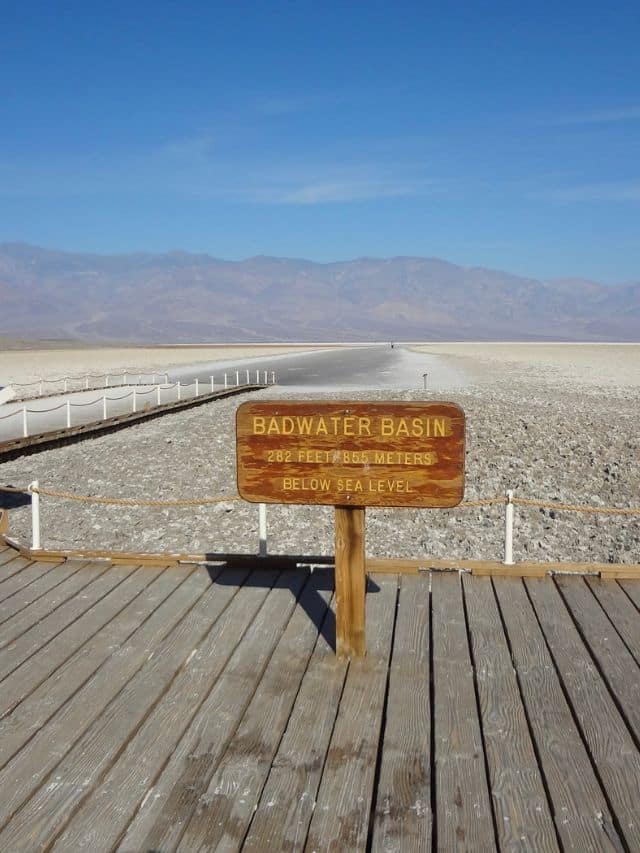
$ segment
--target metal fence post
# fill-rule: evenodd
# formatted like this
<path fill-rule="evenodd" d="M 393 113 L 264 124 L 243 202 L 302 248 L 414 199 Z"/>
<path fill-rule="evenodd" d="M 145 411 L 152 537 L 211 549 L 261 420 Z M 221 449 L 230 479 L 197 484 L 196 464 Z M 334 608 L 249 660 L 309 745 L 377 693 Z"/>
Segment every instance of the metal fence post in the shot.
<path fill-rule="evenodd" d="M 66 424 L 67 428 L 71 428 L 71 404 L 69 400 L 67 400 L 66 403 Z"/>
<path fill-rule="evenodd" d="M 513 491 L 509 489 L 506 493 L 505 516 L 504 563 L 506 565 L 514 565 L 513 554 L 513 532 L 514 516 Z"/>
<path fill-rule="evenodd" d="M 267 527 L 266 504 L 260 502 L 259 507 L 259 556 L 263 557 L 267 555 Z"/>
<path fill-rule="evenodd" d="M 246 371 L 246 381 L 248 385 L 250 382 L 250 373 L 248 369 Z"/>
<path fill-rule="evenodd" d="M 37 490 L 39 487 L 39 481 L 37 479 L 28 485 L 28 490 L 31 494 L 32 522 L 32 550 L 39 550 L 41 546 L 40 529 L 40 497 Z"/>
<path fill-rule="evenodd" d="M 107 396 L 103 394 L 103 420 L 107 420 Z"/>
<path fill-rule="evenodd" d="M 238 386 L 240 384 L 239 379 L 239 371 L 236 371 L 236 386 Z"/>
<path fill-rule="evenodd" d="M 228 385 L 228 380 L 227 373 L 224 373 L 224 388 L 227 389 Z"/>
<path fill-rule="evenodd" d="M 211 385 L 211 391 L 213 394 L 214 390 L 214 377 L 212 376 L 210 377 Z"/>
<path fill-rule="evenodd" d="M 195 396 L 197 397 L 199 394 L 199 381 L 197 377 L 195 379 Z"/>
<path fill-rule="evenodd" d="M 161 389 L 159 383 L 157 386 L 157 405 L 160 405 L 161 403 Z"/>
<path fill-rule="evenodd" d="M 25 405 L 22 410 L 23 414 L 23 437 L 28 437 L 28 430 L 27 413 L 27 409 Z"/>

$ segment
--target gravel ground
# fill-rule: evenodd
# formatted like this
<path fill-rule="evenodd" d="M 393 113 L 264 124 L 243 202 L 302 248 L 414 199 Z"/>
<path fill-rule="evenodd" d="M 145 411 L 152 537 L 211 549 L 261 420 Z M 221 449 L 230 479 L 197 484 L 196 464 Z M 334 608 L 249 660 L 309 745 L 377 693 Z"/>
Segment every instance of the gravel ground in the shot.
<path fill-rule="evenodd" d="M 519 496 L 598 506 L 638 506 L 640 502 L 640 440 L 638 431 L 639 389 L 540 383 L 524 369 L 495 376 L 488 382 L 438 396 L 461 404 L 467 415 L 466 499 L 503 495 L 509 487 Z M 221 401 L 146 422 L 112 434 L 0 464 L 0 484 L 25 485 L 35 477 L 45 487 L 92 495 L 131 497 L 178 498 L 235 494 L 235 409 L 241 400 L 274 398 L 277 388 Z M 160 509 L 102 506 L 42 498 L 42 534 L 44 547 L 200 552 L 257 552 L 257 506 L 231 501 L 196 508 Z M 367 510 L 367 554 L 376 556 L 502 559 L 504 506 L 477 509 L 430 510 Z M 640 518 L 592 515 L 517 507 L 514 552 L 515 559 L 615 562 L 640 562 Z M 333 511 L 330 507 L 268 506 L 269 552 L 306 555 L 329 554 L 333 552 Z M 28 506 L 10 511 L 11 534 L 27 544 L 30 538 L 30 514 Z M 349 395 L 359 399 L 426 399 L 422 390 Z"/>

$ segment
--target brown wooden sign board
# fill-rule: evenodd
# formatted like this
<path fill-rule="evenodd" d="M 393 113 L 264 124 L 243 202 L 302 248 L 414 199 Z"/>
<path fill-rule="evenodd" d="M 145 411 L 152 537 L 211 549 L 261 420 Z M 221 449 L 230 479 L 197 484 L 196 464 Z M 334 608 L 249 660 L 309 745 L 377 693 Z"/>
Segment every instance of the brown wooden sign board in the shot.
<path fill-rule="evenodd" d="M 310 504 L 365 507 L 370 506 L 442 508 L 455 506 L 463 500 L 465 417 L 461 408 L 450 402 L 360 401 L 322 401 L 245 402 L 238 407 L 236 425 L 238 491 L 242 498 L 250 502 Z"/>

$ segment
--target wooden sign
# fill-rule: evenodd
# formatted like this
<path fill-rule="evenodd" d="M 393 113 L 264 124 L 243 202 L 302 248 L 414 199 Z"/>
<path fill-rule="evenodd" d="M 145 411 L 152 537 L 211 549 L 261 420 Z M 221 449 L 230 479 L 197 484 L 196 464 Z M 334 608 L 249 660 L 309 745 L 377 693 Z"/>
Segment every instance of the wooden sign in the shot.
<path fill-rule="evenodd" d="M 238 491 L 242 498 L 250 502 L 312 504 L 342 506 L 453 507 L 462 501 L 464 488 L 464 452 L 465 418 L 460 406 L 448 402 L 362 401 L 322 401 L 246 402 L 238 407 L 236 425 Z"/>

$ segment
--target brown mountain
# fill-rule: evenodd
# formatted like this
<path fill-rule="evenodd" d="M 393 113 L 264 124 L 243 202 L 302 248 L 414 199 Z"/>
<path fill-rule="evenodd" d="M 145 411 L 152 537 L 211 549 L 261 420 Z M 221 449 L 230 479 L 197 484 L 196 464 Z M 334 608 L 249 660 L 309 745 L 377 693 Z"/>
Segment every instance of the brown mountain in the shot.
<path fill-rule="evenodd" d="M 236 263 L 183 252 L 106 256 L 60 252 L 21 244 L 4 244 L 0 246 L 0 334 L 16 337 L 74 338 L 84 340 L 148 342 L 176 342 L 278 340 L 436 340 L 441 339 L 640 340 L 640 283 L 607 286 L 579 279 L 541 281 L 476 267 L 462 267 L 438 259 L 401 257 L 389 259 L 364 258 L 327 264 L 260 256 Z"/>

